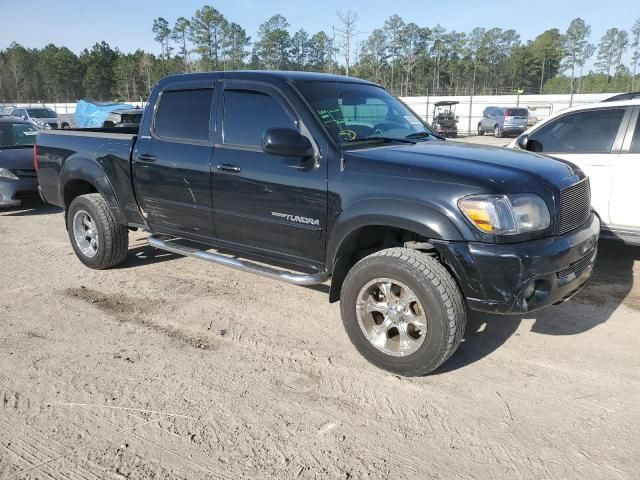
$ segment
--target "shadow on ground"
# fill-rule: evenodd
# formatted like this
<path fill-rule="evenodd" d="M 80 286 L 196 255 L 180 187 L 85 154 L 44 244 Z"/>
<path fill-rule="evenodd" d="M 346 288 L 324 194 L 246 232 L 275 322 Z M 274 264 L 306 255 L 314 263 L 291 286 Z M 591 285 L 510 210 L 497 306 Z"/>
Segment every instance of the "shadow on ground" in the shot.
<path fill-rule="evenodd" d="M 523 318 L 535 319 L 531 332 L 550 335 L 576 335 L 587 331 L 607 321 L 621 304 L 640 310 L 640 302 L 633 290 L 633 274 L 634 262 L 640 259 L 640 247 L 627 246 L 620 242 L 600 240 L 599 253 L 593 275 L 586 287 L 568 302 L 524 315 L 495 315 L 469 311 L 468 323 L 464 339 L 458 350 L 435 374 L 440 374 L 459 369 L 480 360 L 498 349 L 516 332 Z"/>
<path fill-rule="evenodd" d="M 53 205 L 43 203 L 40 199 L 25 199 L 20 206 L 5 208 L 0 208 L 0 216 L 32 216 L 54 214 L 62 212 L 62 209 Z"/>
<path fill-rule="evenodd" d="M 130 248 L 127 256 L 124 262 L 117 267 L 119 269 L 124 269 L 138 267 L 145 265 L 149 265 L 177 259 L 185 257 L 152 247 L 147 242 Z"/>

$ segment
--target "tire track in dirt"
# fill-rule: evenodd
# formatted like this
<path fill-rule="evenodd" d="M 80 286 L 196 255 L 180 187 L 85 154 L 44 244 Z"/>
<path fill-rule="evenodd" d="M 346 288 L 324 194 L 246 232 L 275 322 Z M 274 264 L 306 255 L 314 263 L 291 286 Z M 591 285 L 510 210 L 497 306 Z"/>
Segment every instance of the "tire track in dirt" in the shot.
<path fill-rule="evenodd" d="M 213 476 L 217 478 L 227 478 L 227 477 L 187 458 L 186 454 L 180 454 L 171 449 L 163 446 L 151 439 L 140 433 L 134 431 L 130 433 L 133 438 L 149 444 L 154 448 L 181 460 L 187 465 L 190 465 L 198 470 L 207 472 L 207 478 Z M 107 433 L 107 436 L 123 429 L 121 425 L 102 415 L 96 413 L 89 408 L 82 407 L 78 409 L 90 417 L 114 429 Z M 24 411 L 25 395 L 16 390 L 9 388 L 12 392 L 16 400 L 12 402 L 16 411 Z M 40 412 L 44 411 L 43 403 L 35 401 L 26 400 L 27 404 L 26 407 L 32 410 L 36 409 Z M 46 396 L 49 391 L 45 388 L 40 386 L 27 379 L 21 379 L 21 381 L 40 391 Z M 138 423 L 146 423 L 149 418 L 136 415 L 130 412 L 126 412 L 126 415 L 131 416 Z M 189 475 L 176 478 L 198 478 L 193 471 Z M 0 382 L 4 383 L 10 379 L 0 373 Z M 166 473 L 162 474 L 163 468 L 159 468 L 154 473 L 166 477 Z M 97 467 L 99 461 L 105 460 L 99 457 L 91 463 Z M 103 478 L 105 472 L 104 467 L 100 467 L 101 474 L 97 478 Z M 117 443 L 106 438 L 100 443 Z M 66 447 L 62 447 L 67 451 L 72 450 L 72 448 Z M 60 397 L 60 392 L 56 392 L 54 396 Z M 46 436 L 45 436 L 48 441 L 55 442 Z M 60 459 L 55 462 L 64 461 L 66 459 Z M 5 369 L 0 365 L 0 370 Z M 5 385 L 5 393 L 8 389 Z M 41 461 L 49 460 L 53 457 Z M 171 475 L 169 478 L 175 478 Z M 73 387 L 69 383 L 68 386 Z"/>

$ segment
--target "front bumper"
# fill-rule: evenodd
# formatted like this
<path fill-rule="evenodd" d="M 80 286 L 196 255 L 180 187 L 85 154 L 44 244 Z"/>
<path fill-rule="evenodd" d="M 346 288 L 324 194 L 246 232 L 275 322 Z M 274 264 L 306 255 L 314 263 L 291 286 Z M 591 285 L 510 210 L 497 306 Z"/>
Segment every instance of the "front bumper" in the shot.
<path fill-rule="evenodd" d="M 588 221 L 581 227 L 565 235 L 514 244 L 495 244 L 450 242 L 441 252 L 445 261 L 455 274 L 471 309 L 494 313 L 524 313 L 568 300 L 583 287 L 591 275 L 595 261 L 601 221 L 593 213 Z"/>
<path fill-rule="evenodd" d="M 22 198 L 31 197 L 37 197 L 38 193 L 38 182 L 37 178 L 19 178 L 19 180 L 2 178 L 0 181 L 0 207 L 20 206 Z"/>

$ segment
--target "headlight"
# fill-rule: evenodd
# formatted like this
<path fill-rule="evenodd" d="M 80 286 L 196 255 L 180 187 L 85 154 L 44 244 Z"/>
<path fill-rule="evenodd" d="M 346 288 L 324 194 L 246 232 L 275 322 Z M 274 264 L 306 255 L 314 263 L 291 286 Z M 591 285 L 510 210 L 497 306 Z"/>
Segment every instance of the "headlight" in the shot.
<path fill-rule="evenodd" d="M 45 129 L 50 129 L 53 128 L 49 125 L 51 124 L 45 123 L 40 123 L 40 126 Z"/>
<path fill-rule="evenodd" d="M 0 178 L 6 178 L 14 180 L 18 180 L 19 178 L 14 174 L 10 171 L 6 169 L 2 168 L 0 168 Z"/>
<path fill-rule="evenodd" d="M 515 195 L 474 195 L 462 198 L 458 202 L 459 208 L 477 229 L 485 233 L 496 235 L 511 235 L 542 230 L 548 228 L 550 224 L 550 214 L 545 202 L 536 194 L 517 194 Z"/>

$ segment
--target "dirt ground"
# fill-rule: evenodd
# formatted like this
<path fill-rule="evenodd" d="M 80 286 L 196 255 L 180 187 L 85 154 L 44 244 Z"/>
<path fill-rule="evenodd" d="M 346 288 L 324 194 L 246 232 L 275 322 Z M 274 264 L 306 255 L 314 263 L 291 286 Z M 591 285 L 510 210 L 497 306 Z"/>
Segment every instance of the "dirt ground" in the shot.
<path fill-rule="evenodd" d="M 343 331 L 337 304 L 327 304 L 327 288 L 296 287 L 148 248 L 142 233 L 132 233 L 129 258 L 122 267 L 107 271 L 90 271 L 77 260 L 70 246 L 59 210 L 36 203 L 0 214 L 0 478 L 95 479 L 313 478 L 550 479 L 637 479 L 640 468 L 640 287 L 633 284 L 640 271 L 640 249 L 604 243 L 591 285 L 570 302 L 531 315 L 504 317 L 472 313 L 464 342 L 451 360 L 429 377 L 406 379 L 375 369 L 356 353 Z"/>

